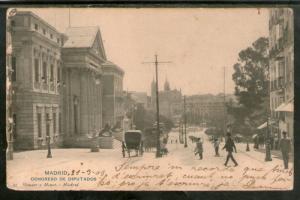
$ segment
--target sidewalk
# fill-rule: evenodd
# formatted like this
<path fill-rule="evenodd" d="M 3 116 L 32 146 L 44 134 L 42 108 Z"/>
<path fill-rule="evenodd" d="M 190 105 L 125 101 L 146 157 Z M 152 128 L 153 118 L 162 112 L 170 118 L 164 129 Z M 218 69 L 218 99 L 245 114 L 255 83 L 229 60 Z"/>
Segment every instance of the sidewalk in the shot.
<path fill-rule="evenodd" d="M 280 150 L 271 150 L 271 154 L 273 158 L 274 157 L 282 160 L 283 158 L 282 159 L 282 154 Z M 295 154 L 291 153 L 289 155 L 289 161 L 293 162 L 294 160 L 294 155 Z M 254 150 L 258 152 L 265 153 L 265 148 L 259 149 L 254 149 L 253 147 Z"/>
<path fill-rule="evenodd" d="M 236 143 L 236 144 L 238 151 L 242 152 L 249 155 L 257 155 L 255 156 L 261 160 L 264 160 L 265 154 L 265 148 L 263 148 L 257 149 L 253 148 L 253 143 L 249 143 L 250 152 L 249 150 L 247 153 L 246 148 L 246 143 Z M 273 159 L 278 159 L 282 161 L 282 155 L 280 150 L 271 150 L 271 155 Z M 294 155 L 291 153 L 289 157 L 289 162 L 293 163 L 294 161 Z"/>

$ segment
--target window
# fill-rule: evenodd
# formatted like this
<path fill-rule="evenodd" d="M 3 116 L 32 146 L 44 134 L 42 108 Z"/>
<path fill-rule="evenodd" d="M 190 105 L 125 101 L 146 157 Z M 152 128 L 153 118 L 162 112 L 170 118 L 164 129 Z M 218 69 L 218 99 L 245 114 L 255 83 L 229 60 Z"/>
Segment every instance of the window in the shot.
<path fill-rule="evenodd" d="M 53 34 L 50 34 L 50 38 L 53 39 Z"/>
<path fill-rule="evenodd" d="M 34 26 L 35 30 L 38 30 L 38 24 L 35 24 Z"/>
<path fill-rule="evenodd" d="M 50 66 L 50 82 L 53 82 L 54 76 L 54 67 L 52 63 Z"/>
<path fill-rule="evenodd" d="M 39 82 L 39 60 L 36 58 L 34 61 L 34 70 L 35 76 L 34 74 L 35 80 L 35 82 Z"/>
<path fill-rule="evenodd" d="M 53 122 L 53 133 L 56 133 L 56 114 L 54 111 L 53 116 L 53 120 L 52 118 Z"/>
<path fill-rule="evenodd" d="M 47 30 L 43 29 L 43 34 L 46 35 L 46 31 Z"/>
<path fill-rule="evenodd" d="M 57 43 L 59 44 L 60 43 L 60 39 L 58 37 L 57 39 Z"/>
<path fill-rule="evenodd" d="M 16 57 L 13 56 L 12 59 L 12 73 L 11 77 L 12 81 L 16 81 Z"/>
<path fill-rule="evenodd" d="M 44 83 L 47 83 L 47 63 L 45 62 L 43 62 L 43 75 L 42 80 L 43 78 Z"/>
<path fill-rule="evenodd" d="M 41 125 L 42 121 L 42 117 L 41 113 L 37 113 L 37 121 L 38 133 L 38 137 L 42 137 L 42 131 L 41 127 L 42 123 Z"/>
<path fill-rule="evenodd" d="M 13 20 L 11 20 L 11 26 L 14 27 L 15 25 L 15 21 Z"/>

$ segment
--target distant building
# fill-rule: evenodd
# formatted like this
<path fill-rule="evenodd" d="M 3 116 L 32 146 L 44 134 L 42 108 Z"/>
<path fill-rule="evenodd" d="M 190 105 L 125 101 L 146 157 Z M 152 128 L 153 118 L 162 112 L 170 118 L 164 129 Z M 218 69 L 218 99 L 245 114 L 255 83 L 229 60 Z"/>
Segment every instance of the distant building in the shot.
<path fill-rule="evenodd" d="M 164 84 L 164 89 L 163 91 L 159 91 L 159 104 L 160 114 L 168 118 L 174 122 L 178 121 L 181 118 L 183 110 L 183 100 L 182 95 L 180 90 L 174 89 L 172 90 L 169 83 L 167 79 L 166 80 Z M 156 110 L 156 89 L 155 82 L 153 79 L 151 86 L 151 102 L 152 108 L 155 112 Z"/>
<path fill-rule="evenodd" d="M 146 92 L 140 92 L 130 91 L 129 93 L 132 99 L 137 103 L 142 105 L 145 109 L 149 109 L 149 102 L 148 97 Z"/>
<path fill-rule="evenodd" d="M 215 126 L 219 128 L 223 128 L 226 122 L 226 124 L 227 124 L 232 122 L 231 117 L 228 115 L 227 110 L 224 103 L 231 102 L 233 103 L 236 102 L 235 96 L 230 94 L 226 94 L 225 100 L 224 98 L 224 94 L 213 95 L 211 94 L 204 94 L 202 95 L 195 95 L 187 96 L 186 99 L 186 108 L 187 122 L 196 125 L 202 124 L 206 124 L 209 126 Z"/>
<path fill-rule="evenodd" d="M 13 103 L 12 113 L 14 124 L 15 122 L 14 141 L 14 149 L 26 149 L 39 148 L 46 144 L 46 136 L 51 136 L 51 143 L 58 144 L 62 141 L 63 131 L 61 127 L 62 117 L 62 107 L 60 99 L 61 95 L 59 85 L 62 66 L 61 53 L 61 48 L 67 38 L 53 27 L 36 15 L 31 12 L 19 12 L 11 18 L 12 41 L 12 53 L 11 64 L 13 72 L 12 75 L 12 85 L 14 92 L 12 99 Z"/>
<path fill-rule="evenodd" d="M 123 103 L 124 105 L 123 92 L 123 80 L 124 72 L 121 68 L 109 61 L 108 61 L 103 64 L 103 91 L 103 125 L 107 124 L 111 126 L 112 127 L 116 127 L 121 128 L 122 126 L 122 122 L 125 113 Z"/>
<path fill-rule="evenodd" d="M 294 111 L 293 107 L 294 103 L 294 29 L 293 10 L 288 8 L 274 8 L 270 10 L 269 19 L 269 45 L 270 61 L 269 65 L 270 83 L 270 101 L 271 119 L 274 123 L 272 124 L 271 131 L 273 136 L 280 138 L 283 131 L 287 132 L 289 137 L 294 138 L 293 123 Z"/>
<path fill-rule="evenodd" d="M 230 120 L 225 118 L 227 111 L 225 105 L 224 99 L 224 95 L 223 94 L 217 95 L 205 94 L 207 95 L 197 95 L 187 96 L 186 100 L 186 104 L 187 122 L 193 124 L 198 125 L 204 123 L 208 125 L 215 126 L 219 126 L 217 127 L 221 128 L 225 125 L 223 124 L 226 123 Z M 226 95 L 226 102 L 229 101 L 234 101 L 233 96 L 231 95 Z"/>

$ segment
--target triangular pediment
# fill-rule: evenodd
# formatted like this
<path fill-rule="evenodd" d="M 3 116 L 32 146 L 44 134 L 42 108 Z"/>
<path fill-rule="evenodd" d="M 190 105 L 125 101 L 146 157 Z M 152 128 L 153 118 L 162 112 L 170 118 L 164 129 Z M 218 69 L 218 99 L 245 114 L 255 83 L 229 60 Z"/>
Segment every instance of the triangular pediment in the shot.
<path fill-rule="evenodd" d="M 106 56 L 103 43 L 101 36 L 99 29 L 94 39 L 94 41 L 91 48 L 92 48 L 92 50 L 104 60 L 106 60 Z"/>

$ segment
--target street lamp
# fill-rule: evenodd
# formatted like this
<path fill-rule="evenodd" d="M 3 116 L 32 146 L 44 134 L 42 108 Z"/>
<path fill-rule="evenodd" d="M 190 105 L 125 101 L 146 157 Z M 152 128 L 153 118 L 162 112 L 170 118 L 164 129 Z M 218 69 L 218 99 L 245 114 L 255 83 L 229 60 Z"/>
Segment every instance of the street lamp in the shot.
<path fill-rule="evenodd" d="M 249 138 L 247 136 L 246 141 L 247 139 L 246 143 L 247 142 L 246 146 L 246 150 L 247 152 L 250 151 L 249 142 Z"/>
<path fill-rule="evenodd" d="M 50 141 L 51 137 L 50 136 L 46 136 L 47 147 L 48 151 L 47 154 L 47 158 L 52 158 L 51 149 Z"/>
<path fill-rule="evenodd" d="M 50 140 L 51 142 L 51 138 L 48 134 L 46 137 L 47 149 L 48 149 L 47 154 L 47 158 L 52 158 L 51 149 Z M 50 117 L 49 119 L 46 119 L 47 126 L 51 126 L 49 125 L 51 121 Z"/>
<path fill-rule="evenodd" d="M 270 140 L 270 134 L 269 127 L 270 123 L 270 119 L 268 116 L 267 122 L 265 142 L 266 148 L 266 152 L 265 161 L 272 161 L 271 155 Z"/>

